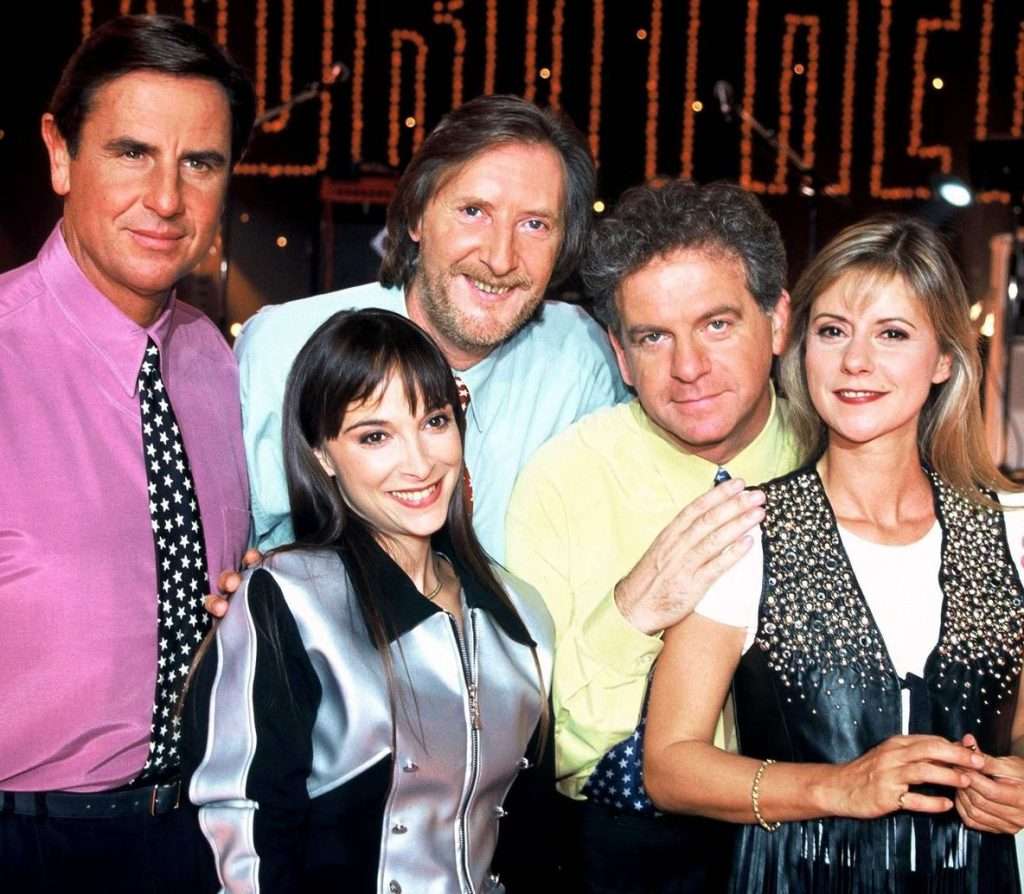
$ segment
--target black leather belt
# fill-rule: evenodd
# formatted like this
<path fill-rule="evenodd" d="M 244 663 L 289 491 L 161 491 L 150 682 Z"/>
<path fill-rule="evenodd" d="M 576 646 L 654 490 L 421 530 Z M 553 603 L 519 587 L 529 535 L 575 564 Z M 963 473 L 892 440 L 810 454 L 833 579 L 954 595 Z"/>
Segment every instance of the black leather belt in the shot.
<path fill-rule="evenodd" d="M 126 790 L 89 793 L 54 792 L 0 792 L 1 812 L 5 814 L 76 819 L 89 818 L 116 818 L 135 815 L 146 815 L 155 816 L 167 813 L 179 807 L 181 800 L 181 779 L 157 785 L 149 785 Z"/>

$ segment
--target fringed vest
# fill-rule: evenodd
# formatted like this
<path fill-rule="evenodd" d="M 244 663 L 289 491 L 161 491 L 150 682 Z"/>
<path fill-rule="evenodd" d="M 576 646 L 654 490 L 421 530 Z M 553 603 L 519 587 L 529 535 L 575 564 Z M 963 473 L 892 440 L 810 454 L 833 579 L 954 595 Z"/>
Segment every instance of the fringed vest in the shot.
<path fill-rule="evenodd" d="M 1008 754 L 1024 643 L 1024 593 L 1006 543 L 1003 513 L 974 505 L 931 473 L 936 512 L 943 534 L 939 577 L 943 600 L 939 641 L 927 659 L 923 678 L 899 679 L 842 545 L 836 521 L 817 472 L 809 467 L 765 485 L 766 515 L 763 524 L 764 571 L 756 640 L 742 659 L 733 682 L 741 752 L 752 757 L 801 762 L 848 762 L 901 730 L 901 688 L 911 689 L 910 733 L 932 733 L 956 741 L 970 731 L 985 753 Z M 737 841 L 732 887 L 734 891 L 866 894 L 916 892 L 1009 892 L 1018 890 L 1013 838 L 968 830 L 954 809 L 940 816 L 899 812 L 871 821 L 836 818 L 785 823 L 773 834 L 756 825 L 744 826 Z M 902 587 L 915 587 L 915 580 L 902 580 Z"/>

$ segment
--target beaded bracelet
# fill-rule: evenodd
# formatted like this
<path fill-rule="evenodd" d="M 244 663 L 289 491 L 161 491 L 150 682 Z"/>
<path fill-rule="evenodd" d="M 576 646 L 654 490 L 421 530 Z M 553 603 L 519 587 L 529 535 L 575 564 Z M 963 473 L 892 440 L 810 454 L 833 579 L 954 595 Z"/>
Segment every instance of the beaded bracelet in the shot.
<path fill-rule="evenodd" d="M 764 773 L 767 767 L 775 763 L 774 759 L 764 759 L 754 775 L 751 791 L 751 800 L 754 816 L 760 826 L 768 832 L 775 832 L 781 825 L 780 821 L 770 823 L 766 821 L 761 813 L 759 804 L 760 792 L 760 784 Z"/>

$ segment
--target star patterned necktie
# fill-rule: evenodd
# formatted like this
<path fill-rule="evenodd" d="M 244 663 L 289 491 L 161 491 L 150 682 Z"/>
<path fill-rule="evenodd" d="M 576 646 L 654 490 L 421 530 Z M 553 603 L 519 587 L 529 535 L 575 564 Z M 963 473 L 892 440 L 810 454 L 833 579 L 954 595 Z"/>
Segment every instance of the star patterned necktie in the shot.
<path fill-rule="evenodd" d="M 460 404 L 464 415 L 466 414 L 471 399 L 468 387 L 458 374 L 454 376 L 457 386 Z M 464 465 L 464 488 L 466 496 L 467 505 L 471 514 L 473 507 L 473 490 L 468 466 Z"/>
<path fill-rule="evenodd" d="M 177 705 L 195 651 L 211 623 L 203 607 L 207 576 L 203 531 L 191 472 L 180 431 L 161 377 L 159 348 L 149 339 L 138 380 L 142 427 L 142 441 L 148 484 L 149 506 L 156 553 L 158 606 L 157 675 L 148 760 L 135 782 L 159 779 L 179 766 L 179 719 Z"/>

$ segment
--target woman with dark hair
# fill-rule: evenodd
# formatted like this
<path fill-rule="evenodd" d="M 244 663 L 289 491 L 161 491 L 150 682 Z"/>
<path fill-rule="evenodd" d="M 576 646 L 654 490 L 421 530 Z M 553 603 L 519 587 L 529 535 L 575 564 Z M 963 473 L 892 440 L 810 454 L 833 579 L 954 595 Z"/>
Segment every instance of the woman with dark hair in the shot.
<path fill-rule="evenodd" d="M 942 239 L 920 221 L 886 217 L 867 220 L 840 233 L 809 266 L 792 294 L 790 343 L 782 363 L 782 381 L 805 464 L 798 471 L 764 485 L 764 517 L 750 550 L 712 587 L 692 616 L 667 633 L 652 685 L 644 766 L 647 789 L 660 808 L 744 823 L 736 841 L 731 889 L 737 892 L 944 892 L 1006 892 L 1020 890 L 1012 835 L 1024 825 L 1024 756 L 1024 715 L 1018 697 L 1024 642 L 1024 590 L 1013 554 L 1024 529 L 1023 513 L 1003 511 L 1021 500 L 984 449 L 979 403 L 980 366 L 963 283 Z M 711 735 L 731 683 L 741 755 L 714 748 Z"/>
<path fill-rule="evenodd" d="M 190 796 L 200 808 L 200 823 L 214 850 L 223 886 L 228 892 L 301 891 L 463 892 L 504 890 L 490 871 L 505 794 L 546 740 L 552 625 L 538 595 L 490 564 L 474 537 L 464 494 L 463 417 L 456 383 L 439 349 L 412 322 L 388 311 L 339 312 L 320 327 L 298 355 L 289 379 L 284 407 L 284 452 L 296 543 L 272 554 L 245 579 L 195 676 L 187 714 L 194 762 Z"/>

